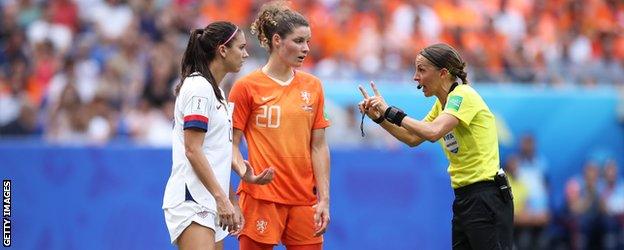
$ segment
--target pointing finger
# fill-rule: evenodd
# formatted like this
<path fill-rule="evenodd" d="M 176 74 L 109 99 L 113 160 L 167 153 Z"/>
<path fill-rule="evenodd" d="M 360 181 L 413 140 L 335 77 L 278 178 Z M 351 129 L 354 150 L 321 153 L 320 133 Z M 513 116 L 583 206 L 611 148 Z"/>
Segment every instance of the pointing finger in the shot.
<path fill-rule="evenodd" d="M 358 89 L 359 89 L 364 98 L 369 98 L 369 95 L 368 95 L 366 90 L 360 85 L 358 85 Z"/>
<path fill-rule="evenodd" d="M 370 84 L 373 90 L 375 96 L 381 96 L 381 95 L 374 82 L 372 81 L 371 80 Z"/>

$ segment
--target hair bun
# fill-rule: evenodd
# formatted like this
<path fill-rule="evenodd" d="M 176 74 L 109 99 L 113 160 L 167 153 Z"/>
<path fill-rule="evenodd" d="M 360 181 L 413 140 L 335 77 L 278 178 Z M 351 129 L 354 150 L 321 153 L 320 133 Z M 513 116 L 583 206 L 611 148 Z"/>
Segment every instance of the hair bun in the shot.
<path fill-rule="evenodd" d="M 199 36 L 203 35 L 204 31 L 204 29 L 196 29 L 192 32 Z"/>

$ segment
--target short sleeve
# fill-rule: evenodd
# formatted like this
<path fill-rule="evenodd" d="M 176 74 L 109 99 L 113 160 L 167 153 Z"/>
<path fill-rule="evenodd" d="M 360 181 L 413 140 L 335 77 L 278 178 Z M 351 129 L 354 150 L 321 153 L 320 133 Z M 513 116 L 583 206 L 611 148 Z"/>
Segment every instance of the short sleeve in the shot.
<path fill-rule="evenodd" d="M 424 118 L 423 120 L 427 122 L 432 122 L 439 114 L 440 107 L 441 105 L 439 101 L 437 99 L 436 101 L 429 112 Z"/>
<path fill-rule="evenodd" d="M 325 128 L 330 126 L 330 122 L 328 116 L 325 112 L 324 103 L 324 94 L 321 83 L 319 81 L 318 83 L 319 87 L 318 88 L 318 96 L 319 96 L 317 100 L 318 102 L 316 111 L 314 121 L 312 128 L 313 129 L 318 129 Z"/>
<path fill-rule="evenodd" d="M 233 127 L 240 130 L 244 130 L 250 114 L 252 108 L 251 105 L 250 96 L 246 87 L 244 83 L 239 81 L 234 84 L 229 94 L 228 98 L 230 102 L 234 103 L 233 120 Z"/>
<path fill-rule="evenodd" d="M 444 112 L 454 116 L 467 125 L 470 125 L 472 120 L 475 116 L 478 110 L 478 109 L 474 104 L 474 96 L 472 96 L 468 93 L 464 91 L 453 91 L 448 97 Z"/>
<path fill-rule="evenodd" d="M 183 129 L 194 128 L 206 132 L 208 128 L 209 112 L 212 106 L 214 106 L 217 101 L 211 86 L 206 80 L 201 77 L 192 77 L 187 79 L 181 95 L 184 96 L 183 105 L 183 120 L 184 122 Z"/>

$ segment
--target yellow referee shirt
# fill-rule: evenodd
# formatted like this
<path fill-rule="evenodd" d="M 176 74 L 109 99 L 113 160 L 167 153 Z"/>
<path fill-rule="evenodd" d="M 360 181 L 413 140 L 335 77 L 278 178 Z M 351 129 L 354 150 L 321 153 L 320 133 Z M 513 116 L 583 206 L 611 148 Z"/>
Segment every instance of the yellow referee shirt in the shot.
<path fill-rule="evenodd" d="M 495 118 L 479 94 L 470 85 L 460 84 L 451 91 L 448 96 L 444 110 L 439 100 L 437 100 L 423 121 L 432 122 L 442 111 L 459 119 L 459 123 L 452 131 L 445 135 L 439 140 L 450 163 L 447 171 L 450 175 L 453 188 L 457 188 L 480 181 L 493 180 L 496 173 L 499 167 L 499 153 L 497 135 L 495 123 Z"/>

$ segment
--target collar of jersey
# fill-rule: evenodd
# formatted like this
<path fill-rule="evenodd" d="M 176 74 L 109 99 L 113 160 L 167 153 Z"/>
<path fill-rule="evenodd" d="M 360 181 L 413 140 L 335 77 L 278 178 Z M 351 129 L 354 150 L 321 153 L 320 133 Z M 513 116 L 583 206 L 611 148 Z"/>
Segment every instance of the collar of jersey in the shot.
<path fill-rule="evenodd" d="M 295 76 L 295 73 L 293 69 L 293 73 L 292 77 L 285 81 L 283 81 L 279 79 L 273 77 L 268 74 L 265 70 L 266 64 L 260 71 L 269 78 L 274 81 L 281 86 L 288 86 L 293 80 Z"/>

